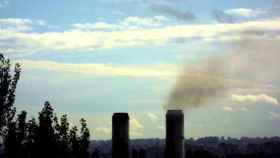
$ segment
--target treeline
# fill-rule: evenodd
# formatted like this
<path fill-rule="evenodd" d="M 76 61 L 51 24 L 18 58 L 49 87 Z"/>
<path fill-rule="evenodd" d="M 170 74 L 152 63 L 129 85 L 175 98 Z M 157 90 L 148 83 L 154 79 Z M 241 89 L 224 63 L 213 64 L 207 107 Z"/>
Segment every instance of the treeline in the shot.
<path fill-rule="evenodd" d="M 34 118 L 27 120 L 27 111 L 22 111 L 17 114 L 16 109 L 14 105 L 16 88 L 18 82 L 20 78 L 21 70 L 20 64 L 15 64 L 13 72 L 11 72 L 11 66 L 10 61 L 0 54 L 0 128 L 1 146 L 5 151 L 0 157 L 17 158 L 84 158 L 88 158 L 89 156 L 88 149 L 90 141 L 90 134 L 86 120 L 82 118 L 80 121 L 80 130 L 76 126 L 70 127 L 68 120 L 67 115 L 62 115 L 59 119 L 55 114 L 53 108 L 49 102 L 45 102 L 43 107 L 39 114 L 38 119 Z"/>

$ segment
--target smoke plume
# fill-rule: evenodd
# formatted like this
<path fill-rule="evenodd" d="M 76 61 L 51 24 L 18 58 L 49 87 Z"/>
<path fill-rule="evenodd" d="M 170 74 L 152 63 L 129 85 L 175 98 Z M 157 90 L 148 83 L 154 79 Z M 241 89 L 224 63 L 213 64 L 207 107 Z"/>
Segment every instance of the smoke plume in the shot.
<path fill-rule="evenodd" d="M 250 96 L 264 94 L 264 95 L 271 96 L 277 99 L 280 95 L 279 87 L 280 72 L 279 65 L 280 53 L 279 39 L 270 37 L 267 39 L 262 38 L 258 39 L 247 39 L 245 38 L 241 41 L 237 42 L 227 43 L 229 45 L 225 51 L 230 52 L 201 59 L 200 62 L 192 64 L 186 64 L 184 68 L 180 74 L 174 87 L 170 94 L 170 97 L 167 105 L 169 109 L 188 109 L 201 106 L 217 104 L 220 101 L 234 101 L 230 96 Z"/>
<path fill-rule="evenodd" d="M 215 57 L 206 58 L 202 60 L 198 63 L 192 64 L 187 64 L 183 70 L 178 78 L 174 88 L 170 94 L 170 98 L 168 104 L 169 108 L 182 109 L 196 107 L 204 105 L 210 102 L 222 97 L 227 90 L 227 79 L 225 78 L 226 74 L 226 68 L 223 66 L 227 65 L 220 58 L 215 56 Z"/>
<path fill-rule="evenodd" d="M 277 106 L 280 95 L 280 71 L 279 66 L 280 52 L 279 54 L 280 47 L 279 43 L 280 37 L 280 29 L 256 29 L 252 28 L 252 30 L 246 30 L 238 32 L 231 32 L 232 35 L 240 37 L 238 40 L 224 41 L 214 44 L 219 44 L 220 48 L 225 48 L 220 50 L 221 52 L 215 54 L 209 57 L 201 58 L 198 62 L 190 64 L 186 64 L 179 75 L 175 84 L 171 92 L 167 104 L 167 108 L 172 109 L 188 109 L 208 105 L 214 105 L 223 100 L 223 103 L 232 104 L 233 101 L 237 101 L 241 102 L 240 98 L 242 98 L 242 102 L 255 101 L 253 102 L 271 103 Z M 271 8 L 263 13 L 268 13 L 266 16 L 262 14 L 261 20 L 275 18 L 279 18 L 280 12 L 280 0 L 274 0 Z M 219 22 L 232 23 L 231 26 L 239 23 L 231 16 L 222 11 L 217 10 L 213 12 L 214 16 Z M 255 21 L 259 19 L 251 19 Z"/>

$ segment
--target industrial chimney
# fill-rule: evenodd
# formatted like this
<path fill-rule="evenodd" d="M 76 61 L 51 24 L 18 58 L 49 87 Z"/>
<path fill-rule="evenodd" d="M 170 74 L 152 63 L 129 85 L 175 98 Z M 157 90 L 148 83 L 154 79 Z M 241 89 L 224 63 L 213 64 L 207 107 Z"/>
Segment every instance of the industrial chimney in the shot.
<path fill-rule="evenodd" d="M 165 158 L 184 158 L 184 115 L 182 110 L 168 110 L 166 116 L 166 131 Z"/>
<path fill-rule="evenodd" d="M 113 117 L 112 118 L 112 158 L 129 158 L 129 117 L 127 113 L 114 113 Z"/>

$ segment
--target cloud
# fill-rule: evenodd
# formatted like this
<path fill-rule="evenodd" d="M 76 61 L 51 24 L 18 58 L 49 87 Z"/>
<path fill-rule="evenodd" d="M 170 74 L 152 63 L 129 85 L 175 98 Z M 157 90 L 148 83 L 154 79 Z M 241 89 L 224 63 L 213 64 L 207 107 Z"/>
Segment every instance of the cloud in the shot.
<path fill-rule="evenodd" d="M 116 66 L 109 64 L 77 64 L 65 63 L 61 63 L 50 61 L 40 61 L 26 60 L 22 60 L 20 61 L 16 61 L 23 65 L 25 71 L 28 70 L 38 70 L 53 71 L 71 73 L 75 73 L 88 75 L 107 76 L 116 76 L 137 77 L 144 77 L 167 78 L 172 77 L 176 75 L 176 67 L 174 67 L 170 65 L 148 66 L 139 67 L 125 66 Z"/>
<path fill-rule="evenodd" d="M 97 127 L 93 130 L 96 132 L 101 134 L 102 135 L 111 135 L 111 128 L 105 127 Z"/>
<path fill-rule="evenodd" d="M 160 12 L 168 16 L 173 17 L 179 20 L 186 21 L 192 21 L 196 19 L 195 15 L 192 12 L 188 11 L 182 11 L 176 8 L 171 6 L 170 3 L 168 3 L 161 1 L 153 1 L 151 4 L 151 8 L 156 11 Z"/>
<path fill-rule="evenodd" d="M 221 10 L 216 9 L 216 11 L 215 9 L 212 13 L 214 19 L 221 23 L 234 23 L 235 21 L 234 17 L 233 16 L 228 14 Z"/>
<path fill-rule="evenodd" d="M 142 131 L 144 127 L 138 120 L 133 117 L 130 117 L 130 119 L 129 124 L 130 122 L 131 135 L 134 137 L 141 137 L 143 135 Z"/>
<path fill-rule="evenodd" d="M 174 42 L 177 39 L 196 39 L 205 42 L 218 42 L 239 41 L 241 40 L 240 35 L 244 36 L 248 38 L 263 39 L 279 38 L 280 36 L 274 33 L 268 34 L 252 34 L 253 31 L 266 33 L 270 31 L 275 32 L 280 31 L 279 27 L 280 23 L 279 19 L 272 19 L 274 20 L 259 21 L 230 24 L 215 24 L 193 25 L 192 26 L 186 25 L 167 26 L 158 28 L 144 28 L 128 30 L 123 30 L 109 31 L 111 32 L 93 30 L 93 31 L 74 29 L 66 30 L 62 32 L 44 32 L 40 33 L 32 32 L 21 32 L 4 29 L 0 32 L 0 44 L 4 53 L 26 53 L 43 51 L 76 52 L 95 52 L 96 50 L 100 50 L 118 48 L 125 48 L 147 46 L 156 46 L 163 45 Z"/>
<path fill-rule="evenodd" d="M 266 11 L 260 10 L 255 10 L 247 8 L 236 8 L 234 9 L 230 9 L 225 11 L 225 13 L 233 16 L 243 17 L 248 18 L 257 17 L 266 13 Z"/>
<path fill-rule="evenodd" d="M 34 26 L 45 26 L 46 24 L 46 22 L 42 20 L 32 20 L 28 19 L 14 18 L 4 18 L 0 19 L 0 25 L 2 30 L 11 31 L 23 32 L 24 31 L 30 31 L 32 30 Z"/>
<path fill-rule="evenodd" d="M 250 21 L 255 20 L 264 16 L 268 13 L 267 12 L 266 10 L 255 9 L 245 8 L 233 8 L 235 9 L 230 9 L 223 11 L 224 10 L 219 10 L 217 9 L 212 12 L 214 19 L 221 23 L 233 23 L 245 21 Z"/>
<path fill-rule="evenodd" d="M 139 121 L 134 118 L 131 118 L 130 120 L 130 124 L 131 128 L 135 130 L 142 129 L 143 127 L 143 126 Z"/>
<path fill-rule="evenodd" d="M 128 17 L 124 19 L 121 23 L 121 25 L 126 26 L 134 27 L 138 28 L 153 27 L 157 27 L 162 25 L 162 22 L 167 21 L 168 21 L 168 18 L 167 18 L 163 16 L 156 16 L 152 18 L 130 17 Z"/>
<path fill-rule="evenodd" d="M 72 25 L 72 26 L 74 29 L 83 30 L 89 30 L 87 31 L 94 30 L 114 30 L 119 29 L 119 26 L 117 25 L 111 24 L 104 22 L 97 22 L 95 23 L 77 23 Z"/>
<path fill-rule="evenodd" d="M 153 122 L 156 122 L 158 120 L 158 116 L 155 114 L 150 112 L 148 113 L 147 114 L 148 118 Z"/>
<path fill-rule="evenodd" d="M 252 102 L 256 103 L 257 102 L 268 103 L 274 105 L 278 105 L 278 101 L 277 98 L 272 97 L 265 94 L 252 95 L 250 94 L 246 95 L 242 95 L 234 94 L 231 96 L 234 101 L 241 102 Z"/>
<path fill-rule="evenodd" d="M 243 106 L 242 107 L 238 106 L 223 106 L 222 109 L 223 111 L 230 112 L 244 112 L 248 111 L 248 108 Z"/>
<path fill-rule="evenodd" d="M 8 6 L 9 5 L 9 1 L 7 0 L 1 0 L 0 3 L 0 8 L 4 8 Z"/>
<path fill-rule="evenodd" d="M 167 18 L 163 16 L 145 17 L 129 16 L 131 17 L 127 17 L 119 21 L 118 23 L 114 24 L 105 22 L 87 23 L 77 23 L 72 25 L 73 28 L 75 29 L 87 31 L 100 30 L 108 31 L 127 30 L 135 29 L 148 28 L 155 28 L 163 25 L 164 22 L 168 21 L 168 18 Z"/>
<path fill-rule="evenodd" d="M 235 111 L 232 107 L 228 106 L 224 106 L 223 109 L 224 111 L 233 112 Z"/>

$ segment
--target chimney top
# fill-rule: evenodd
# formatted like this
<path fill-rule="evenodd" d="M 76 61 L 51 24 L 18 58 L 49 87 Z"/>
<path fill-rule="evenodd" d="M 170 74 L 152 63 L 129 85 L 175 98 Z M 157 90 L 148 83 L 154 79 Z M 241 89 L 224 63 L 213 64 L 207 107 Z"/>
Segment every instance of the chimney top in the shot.
<path fill-rule="evenodd" d="M 183 114 L 183 110 L 169 110 L 168 109 L 167 114 Z"/>
<path fill-rule="evenodd" d="M 117 117 L 118 118 L 128 118 L 128 116 L 129 118 L 128 113 L 114 113 L 113 116 L 113 118 Z"/>

